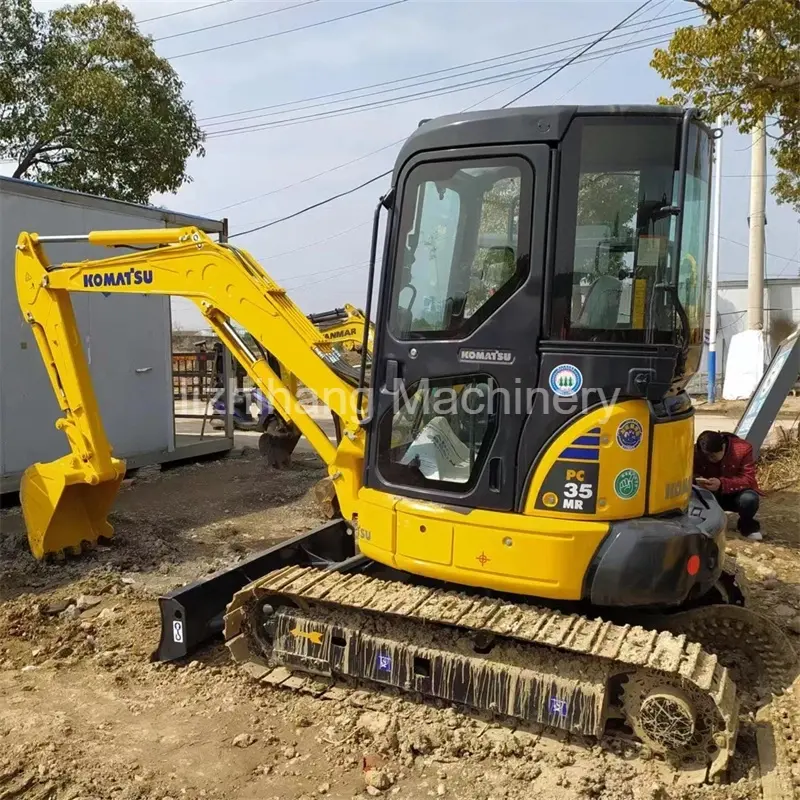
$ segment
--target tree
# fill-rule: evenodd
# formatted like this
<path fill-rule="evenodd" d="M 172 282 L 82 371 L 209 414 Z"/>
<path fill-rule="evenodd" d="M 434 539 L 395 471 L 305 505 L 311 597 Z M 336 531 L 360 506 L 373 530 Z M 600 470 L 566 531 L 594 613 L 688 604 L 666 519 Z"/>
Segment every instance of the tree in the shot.
<path fill-rule="evenodd" d="M 582 263 L 575 266 L 587 274 L 584 279 L 587 283 L 603 274 L 617 275 L 625 266 L 625 252 L 632 251 L 639 197 L 639 177 L 636 173 L 617 172 L 601 172 L 597 173 L 581 173 L 578 188 L 577 224 L 579 231 L 575 250 L 583 255 Z M 599 234 L 581 234 L 580 227 L 596 227 L 608 229 L 608 239 L 601 239 Z M 623 249 L 602 250 L 603 245 L 617 245 Z"/>
<path fill-rule="evenodd" d="M 676 30 L 666 50 L 656 49 L 651 65 L 677 89 L 674 96 L 659 101 L 695 106 L 705 111 L 712 121 L 719 113 L 742 132 L 751 131 L 763 116 L 768 120 L 767 134 L 772 139 L 771 150 L 779 173 L 772 191 L 779 202 L 790 203 L 800 211 L 800 0 L 687 0 L 700 8 L 705 16 L 705 25 L 693 28 L 687 27 Z"/>
<path fill-rule="evenodd" d="M 203 137 L 189 102 L 181 97 L 183 85 L 169 63 L 154 52 L 151 38 L 140 34 L 130 11 L 109 0 L 94 0 L 88 4 L 64 7 L 44 14 L 33 9 L 31 0 L 0 0 L 0 147 L 0 158 L 17 162 L 14 176 L 144 204 L 154 192 L 172 192 L 191 179 L 186 172 L 186 160 L 193 154 L 203 155 Z"/>

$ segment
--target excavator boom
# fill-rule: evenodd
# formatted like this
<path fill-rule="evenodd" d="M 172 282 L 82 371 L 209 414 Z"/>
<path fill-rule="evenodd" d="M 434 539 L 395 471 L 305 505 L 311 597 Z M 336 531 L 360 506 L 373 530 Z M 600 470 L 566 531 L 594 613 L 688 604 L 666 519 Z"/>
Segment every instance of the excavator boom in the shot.
<path fill-rule="evenodd" d="M 70 292 L 141 293 L 176 295 L 191 299 L 256 385 L 270 397 L 279 415 L 298 428 L 329 468 L 340 504 L 354 501 L 359 486 L 364 437 L 358 422 L 358 391 L 340 375 L 353 371 L 332 343 L 322 335 L 279 286 L 245 251 L 217 243 L 195 228 L 93 232 L 83 237 L 50 237 L 21 233 L 17 244 L 16 281 L 23 318 L 31 324 L 64 417 L 56 424 L 67 436 L 71 454 L 49 464 L 35 464 L 26 471 L 21 484 L 22 505 L 32 551 L 36 557 L 72 550 L 112 534 L 106 518 L 126 469 L 123 461 L 114 458 L 105 434 L 70 299 Z M 339 447 L 333 444 L 265 357 L 251 351 L 230 320 L 235 320 L 283 364 L 291 364 L 292 373 L 327 403 L 339 421 L 343 436 Z M 50 265 L 43 250 L 48 241 L 81 241 L 103 246 L 144 248 L 131 253 L 94 261 Z"/>

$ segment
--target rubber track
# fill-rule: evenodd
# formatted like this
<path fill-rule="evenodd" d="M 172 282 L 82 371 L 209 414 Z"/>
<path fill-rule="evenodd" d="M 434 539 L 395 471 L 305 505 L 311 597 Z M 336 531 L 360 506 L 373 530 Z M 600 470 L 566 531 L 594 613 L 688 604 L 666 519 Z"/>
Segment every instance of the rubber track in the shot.
<path fill-rule="evenodd" d="M 724 769 L 734 747 L 738 725 L 738 703 L 736 688 L 725 667 L 719 664 L 716 656 L 705 652 L 698 643 L 689 641 L 686 636 L 629 625 L 617 625 L 600 619 L 517 603 L 368 577 L 362 574 L 350 574 L 290 566 L 272 573 L 244 588 L 234 596 L 225 616 L 225 638 L 234 660 L 253 663 L 261 674 L 267 672 L 261 654 L 253 652 L 243 630 L 249 604 L 268 594 L 290 598 L 302 606 L 305 600 L 331 606 L 486 632 L 527 643 L 615 662 L 621 667 L 654 670 L 681 678 L 711 697 L 726 728 L 720 753 L 712 767 L 712 775 Z"/>
<path fill-rule="evenodd" d="M 800 800 L 800 679 L 782 695 L 773 699 L 771 713 L 772 733 L 774 737 L 775 760 L 774 775 L 762 775 L 762 782 L 766 782 L 772 776 L 776 790 L 772 795 L 765 792 L 765 800 Z"/>

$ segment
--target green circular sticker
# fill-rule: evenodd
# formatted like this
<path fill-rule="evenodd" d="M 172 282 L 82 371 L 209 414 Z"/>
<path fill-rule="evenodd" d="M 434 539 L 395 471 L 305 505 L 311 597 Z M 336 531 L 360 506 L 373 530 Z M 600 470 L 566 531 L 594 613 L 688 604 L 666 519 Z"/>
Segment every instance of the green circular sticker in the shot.
<path fill-rule="evenodd" d="M 636 470 L 629 468 L 620 472 L 615 479 L 614 488 L 617 495 L 622 499 L 626 500 L 631 499 L 637 495 L 640 485 L 640 476 Z"/>

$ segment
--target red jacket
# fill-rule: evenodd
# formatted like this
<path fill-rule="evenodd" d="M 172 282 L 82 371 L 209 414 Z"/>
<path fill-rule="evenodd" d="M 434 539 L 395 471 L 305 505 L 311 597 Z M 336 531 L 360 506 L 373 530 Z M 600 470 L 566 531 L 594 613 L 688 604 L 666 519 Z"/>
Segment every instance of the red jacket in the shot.
<path fill-rule="evenodd" d="M 721 483 L 720 493 L 729 494 L 749 489 L 760 493 L 758 485 L 752 447 L 748 442 L 731 433 L 723 434 L 726 441 L 726 449 L 722 461 L 715 463 L 710 461 L 696 444 L 694 454 L 694 473 L 695 477 L 712 478 L 719 478 Z"/>

